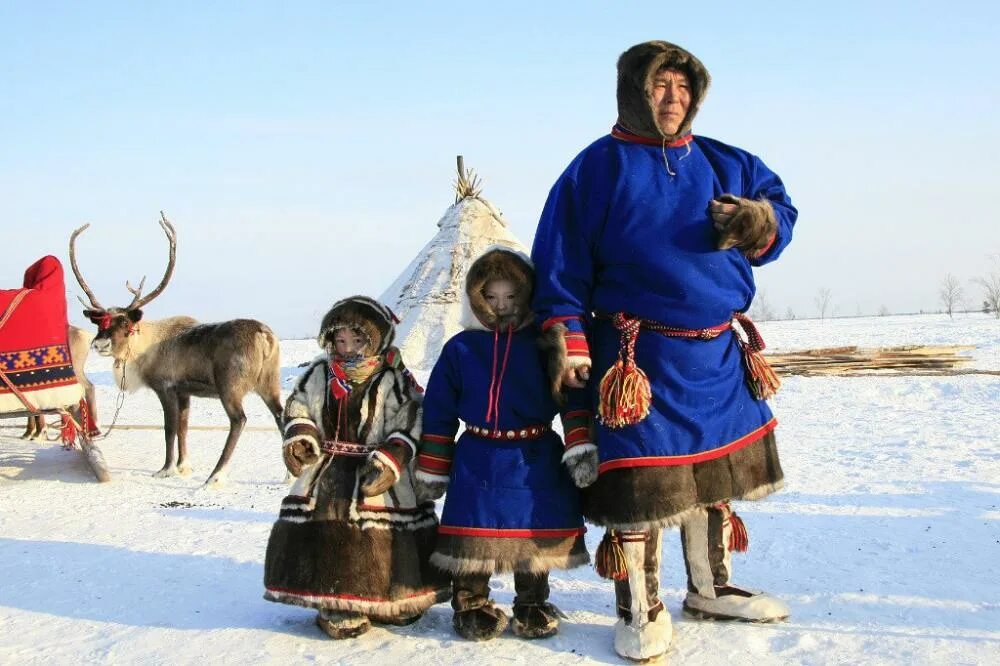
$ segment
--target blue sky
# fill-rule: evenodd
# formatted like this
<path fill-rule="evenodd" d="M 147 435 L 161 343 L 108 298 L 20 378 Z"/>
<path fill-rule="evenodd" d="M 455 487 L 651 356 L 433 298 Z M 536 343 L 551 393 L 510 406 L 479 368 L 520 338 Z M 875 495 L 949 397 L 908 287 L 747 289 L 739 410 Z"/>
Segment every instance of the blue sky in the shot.
<path fill-rule="evenodd" d="M 982 300 L 970 279 L 990 269 L 990 256 L 1000 253 L 1000 218 L 993 204 L 1000 140 L 997 30 L 1000 14 L 994 3 L 714 3 L 710 6 L 662 2 L 623 3 L 184 2 L 114 3 L 11 2 L 0 5 L 0 208 L 4 249 L 0 285 L 17 287 L 24 268 L 45 253 L 65 259 L 68 235 L 79 224 L 93 223 L 78 243 L 80 265 L 103 305 L 127 303 L 124 280 L 157 279 L 165 263 L 165 242 L 155 221 L 161 207 L 176 224 L 179 240 L 177 271 L 165 293 L 147 307 L 147 317 L 190 314 L 207 321 L 240 316 L 260 317 L 284 336 L 309 336 L 329 303 L 349 293 L 380 294 L 436 230 L 435 224 L 452 200 L 455 155 L 461 153 L 485 180 L 485 196 L 504 211 L 515 233 L 528 245 L 551 183 L 579 150 L 609 129 L 615 117 L 615 59 L 624 48 L 646 39 L 667 39 L 694 51 L 714 75 L 694 131 L 749 149 L 780 174 L 801 214 L 795 240 L 780 262 L 758 272 L 758 282 L 775 311 L 813 317 L 817 290 L 828 287 L 839 314 L 938 309 L 937 288 L 946 273 L 957 275 L 974 305 Z"/>

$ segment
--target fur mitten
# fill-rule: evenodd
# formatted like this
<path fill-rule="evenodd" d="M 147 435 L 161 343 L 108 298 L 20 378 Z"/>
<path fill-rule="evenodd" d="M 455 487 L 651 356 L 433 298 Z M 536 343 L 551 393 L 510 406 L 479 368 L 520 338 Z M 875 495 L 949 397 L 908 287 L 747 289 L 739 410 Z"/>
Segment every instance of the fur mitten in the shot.
<path fill-rule="evenodd" d="M 777 223 L 771 204 L 765 200 L 752 200 L 725 193 L 710 203 L 710 210 L 715 228 L 719 235 L 717 246 L 721 251 L 735 247 L 754 258 L 770 245 L 777 230 Z"/>
<path fill-rule="evenodd" d="M 294 476 L 299 477 L 303 467 L 314 464 L 318 461 L 319 457 L 314 448 L 309 442 L 299 439 L 287 443 L 283 445 L 283 457 L 287 470 Z"/>
<path fill-rule="evenodd" d="M 429 481 L 422 478 L 418 472 L 414 479 L 414 489 L 417 502 L 420 503 L 436 500 L 443 496 L 448 486 L 448 481 Z"/>
<path fill-rule="evenodd" d="M 360 470 L 360 491 L 366 497 L 381 495 L 394 485 L 398 478 L 394 470 L 379 460 L 371 457 Z"/>
<path fill-rule="evenodd" d="M 575 446 L 564 454 L 562 460 L 570 474 L 577 488 L 584 488 L 591 485 L 597 480 L 599 460 L 596 446 L 590 443 Z"/>

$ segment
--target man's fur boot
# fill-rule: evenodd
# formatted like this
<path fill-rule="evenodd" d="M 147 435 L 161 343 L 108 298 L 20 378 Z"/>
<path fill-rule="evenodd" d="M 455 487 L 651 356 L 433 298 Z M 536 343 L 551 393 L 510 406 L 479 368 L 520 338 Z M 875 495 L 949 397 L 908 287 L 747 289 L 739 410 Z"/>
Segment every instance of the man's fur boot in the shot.
<path fill-rule="evenodd" d="M 721 619 L 757 622 L 770 622 L 786 619 L 790 613 L 788 606 L 778 599 L 760 591 L 741 588 L 731 585 L 731 552 L 741 540 L 745 542 L 745 531 L 739 518 L 735 516 L 727 503 L 695 511 L 681 526 L 682 543 L 688 580 L 688 591 L 683 608 L 688 615 L 701 619 Z M 737 540 L 733 539 L 735 525 Z"/>
<path fill-rule="evenodd" d="M 452 606 L 454 610 L 453 627 L 458 635 L 468 640 L 479 641 L 491 640 L 502 633 L 508 625 L 508 619 L 505 613 L 494 605 L 493 601 L 489 598 L 489 576 L 484 574 L 457 575 L 453 582 L 454 595 L 452 601 Z"/>
<path fill-rule="evenodd" d="M 318 612 L 316 620 L 317 625 L 330 637 L 334 639 L 344 639 L 356 637 L 368 631 L 371 627 L 369 618 L 361 613 L 323 609 Z"/>
<path fill-rule="evenodd" d="M 660 556 L 663 530 L 657 528 L 646 531 L 616 531 L 614 537 L 620 545 L 624 553 L 628 579 L 615 582 L 618 621 L 615 626 L 614 649 L 621 657 L 638 662 L 651 662 L 662 658 L 668 650 L 673 635 L 671 619 L 659 597 Z"/>
<path fill-rule="evenodd" d="M 558 632 L 560 611 L 552 604 L 547 601 L 549 595 L 548 572 L 537 574 L 515 572 L 514 576 L 516 595 L 514 602 L 512 628 L 515 635 L 527 639 L 546 638 L 554 635 Z"/>

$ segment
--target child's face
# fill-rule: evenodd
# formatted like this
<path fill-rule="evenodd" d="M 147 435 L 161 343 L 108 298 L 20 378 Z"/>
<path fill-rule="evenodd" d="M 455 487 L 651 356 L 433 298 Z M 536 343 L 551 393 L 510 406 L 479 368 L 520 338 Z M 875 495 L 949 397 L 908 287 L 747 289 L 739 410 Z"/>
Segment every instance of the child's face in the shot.
<path fill-rule="evenodd" d="M 503 279 L 489 281 L 484 289 L 484 296 L 498 318 L 516 314 L 516 291 L 514 286 L 511 281 Z"/>
<path fill-rule="evenodd" d="M 337 354 L 343 356 L 350 356 L 360 354 L 364 349 L 366 342 L 363 336 L 357 332 L 350 329 L 343 328 L 338 330 L 334 336 L 334 349 Z"/>

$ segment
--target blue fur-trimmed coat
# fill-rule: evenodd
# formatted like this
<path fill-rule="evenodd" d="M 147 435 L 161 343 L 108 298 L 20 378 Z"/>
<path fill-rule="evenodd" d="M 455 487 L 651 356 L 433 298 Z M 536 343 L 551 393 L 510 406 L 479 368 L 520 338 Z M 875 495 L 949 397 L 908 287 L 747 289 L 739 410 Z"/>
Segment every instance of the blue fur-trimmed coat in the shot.
<path fill-rule="evenodd" d="M 579 504 L 579 493 L 562 463 L 565 450 L 589 444 L 589 413 L 585 408 L 583 395 L 579 391 L 562 413 L 567 445 L 552 429 L 536 439 L 494 440 L 466 430 L 456 439 L 460 419 L 469 427 L 486 427 L 504 432 L 521 433 L 532 426 L 548 425 L 560 410 L 550 393 L 544 355 L 538 345 L 539 329 L 533 324 L 511 333 L 469 329 L 454 336 L 445 345 L 429 379 L 423 403 L 423 432 L 417 463 L 417 477 L 428 481 L 448 480 L 448 490 L 438 535 L 523 538 L 540 537 L 572 537 L 584 533 Z M 498 417 L 487 422 L 491 377 L 499 377 L 508 341 L 510 346 L 508 363 L 498 384 L 500 393 Z M 493 370 L 495 352 L 498 357 L 496 374 Z"/>
<path fill-rule="evenodd" d="M 569 354 L 592 359 L 592 375 L 588 386 L 595 411 L 599 380 L 617 359 L 620 335 L 608 319 L 591 315 L 621 312 L 676 327 L 694 329 L 718 326 L 749 307 L 755 292 L 752 268 L 774 261 L 790 242 L 797 214 L 779 178 L 752 154 L 709 138 L 695 136 L 670 147 L 629 142 L 609 135 L 595 141 L 577 156 L 553 186 L 541 217 L 531 253 L 538 279 L 532 308 L 544 322 L 563 322 L 571 333 L 585 333 L 587 340 Z M 651 413 L 639 423 L 618 429 L 596 426 L 601 472 L 622 467 L 686 464 L 720 457 L 764 436 L 776 423 L 766 402 L 755 399 L 747 388 L 742 356 L 735 335 L 727 332 L 712 341 L 670 338 L 643 328 L 636 343 L 636 364 L 646 372 L 652 389 Z M 726 193 L 770 202 L 778 225 L 775 240 L 760 256 L 749 258 L 737 249 L 718 250 L 708 202 Z"/>

